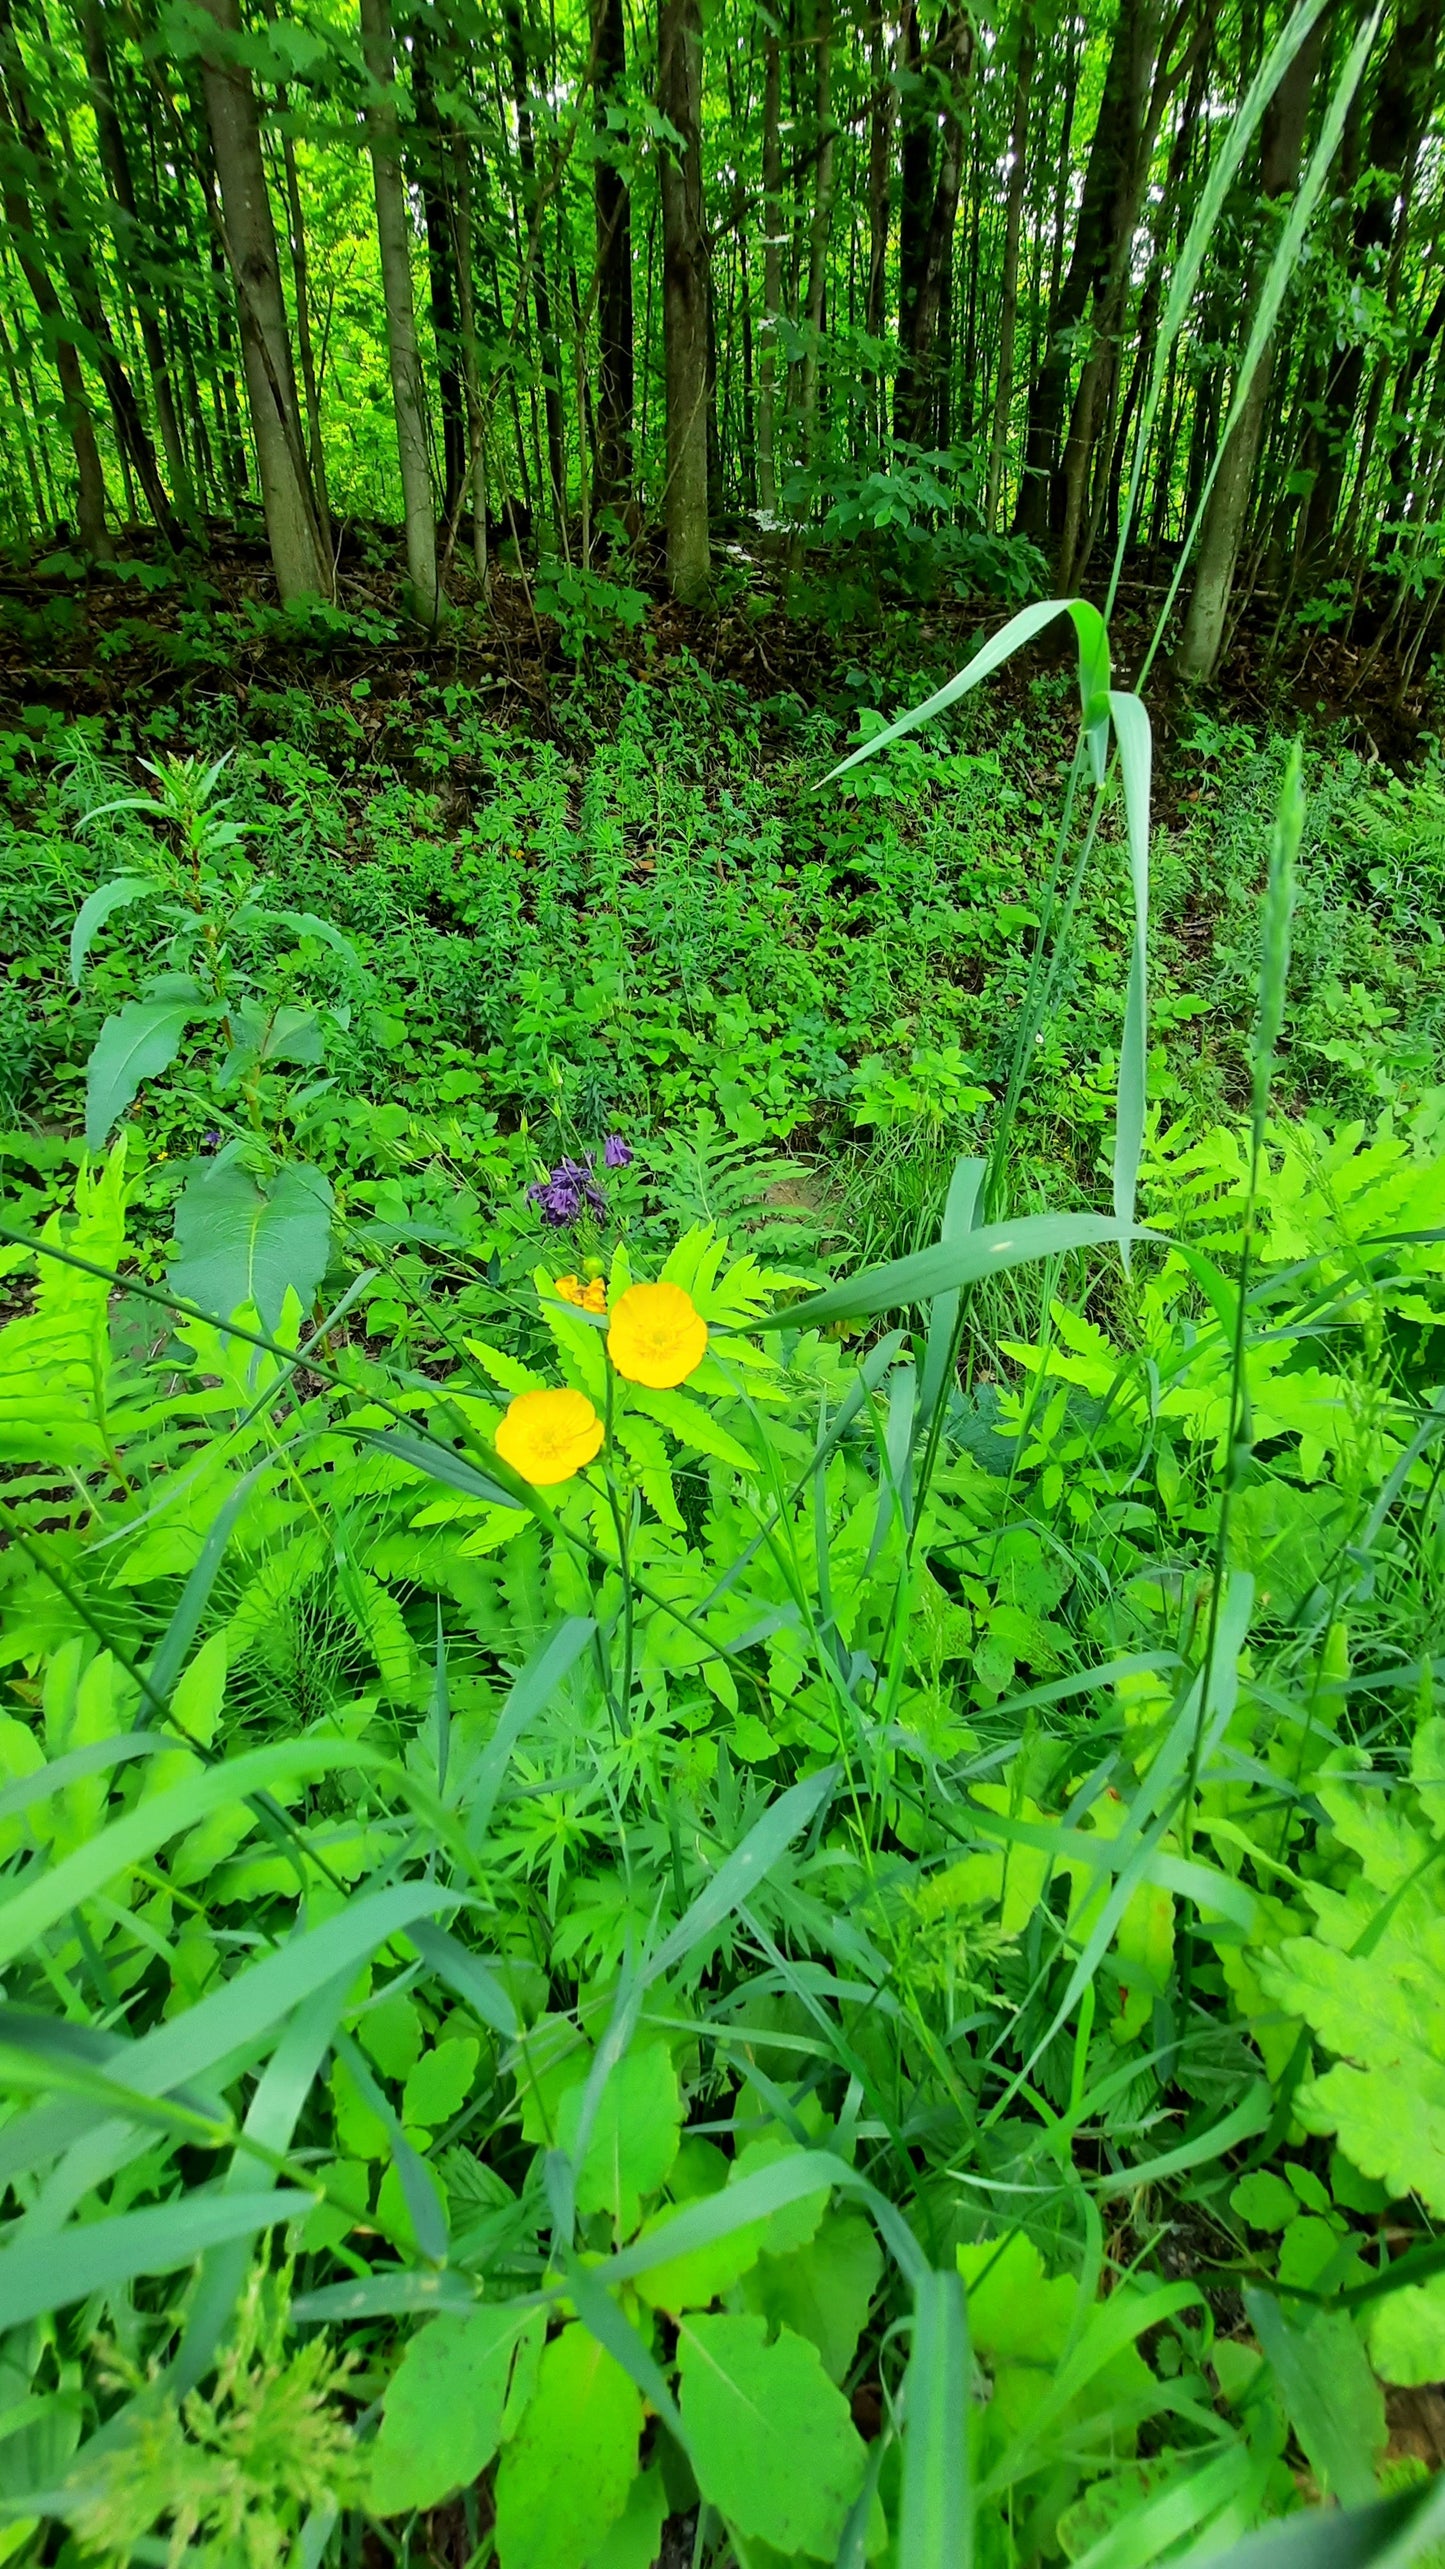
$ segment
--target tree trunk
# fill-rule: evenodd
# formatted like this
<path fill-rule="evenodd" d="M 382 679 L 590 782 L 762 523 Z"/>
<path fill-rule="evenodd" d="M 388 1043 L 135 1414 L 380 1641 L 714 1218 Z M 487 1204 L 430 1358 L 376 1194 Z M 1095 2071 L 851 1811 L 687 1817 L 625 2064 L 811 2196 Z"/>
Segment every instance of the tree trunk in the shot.
<path fill-rule="evenodd" d="M 1017 326 L 1019 253 L 1027 171 L 1028 108 L 1035 47 L 1032 0 L 1022 0 L 1010 141 L 1010 159 L 1000 300 L 998 359 L 984 509 L 985 532 L 994 532 L 1001 496 L 1014 389 Z"/>
<path fill-rule="evenodd" d="M 13 248 L 53 350 L 65 419 L 75 461 L 77 526 L 81 550 L 98 562 L 114 559 L 115 547 L 107 525 L 105 482 L 74 334 L 42 254 L 29 199 L 19 176 L 22 162 L 14 126 L 0 88 L 0 194 Z"/>
<path fill-rule="evenodd" d="M 458 136 L 453 197 L 457 219 L 457 258 L 459 309 L 467 415 L 469 464 L 473 519 L 473 556 L 478 577 L 485 587 L 489 572 L 487 519 L 486 428 L 481 389 L 472 257 L 472 230 L 470 178 L 464 142 Z"/>
<path fill-rule="evenodd" d="M 541 207 L 538 196 L 534 131 L 529 99 L 526 48 L 518 0 L 502 0 L 512 85 L 526 220 L 526 243 L 542 373 L 551 508 L 558 541 L 565 545 L 566 484 L 564 423 L 561 393 L 560 360 L 545 259 Z"/>
<path fill-rule="evenodd" d="M 663 308 L 666 405 L 666 531 L 668 579 L 675 596 L 688 604 L 705 598 L 711 577 L 708 505 L 708 277 L 703 225 L 700 113 L 702 44 L 700 0 L 660 0 L 658 28 L 658 104 L 680 139 L 680 148 L 662 152 L 660 166 L 663 243 Z"/>
<path fill-rule="evenodd" d="M 869 122 L 868 176 L 868 261 L 864 324 L 868 338 L 881 343 L 885 326 L 888 246 L 890 229 L 890 170 L 893 128 L 894 89 L 889 74 L 886 28 L 880 0 L 880 12 L 873 34 L 871 55 L 872 93 Z M 879 379 L 870 372 L 866 379 L 871 424 L 881 433 L 886 433 L 886 423 L 871 418 Z"/>
<path fill-rule="evenodd" d="M 1380 71 L 1369 129 L 1366 160 L 1385 183 L 1371 188 L 1357 208 L 1353 228 L 1353 265 L 1358 283 L 1368 284 L 1407 213 L 1398 204 L 1403 178 L 1429 123 L 1438 89 L 1441 18 L 1439 0 L 1403 0 Z M 1319 464 L 1306 507 L 1302 541 L 1304 561 L 1319 565 L 1331 550 L 1341 498 L 1354 454 L 1351 434 L 1364 378 L 1366 349 L 1362 339 L 1343 349 L 1331 373 L 1316 434 Z"/>
<path fill-rule="evenodd" d="M 194 516 L 195 500 L 154 296 L 143 275 L 143 264 L 155 247 L 143 237 L 125 140 L 117 108 L 102 13 L 97 0 L 80 0 L 78 19 L 87 68 L 100 159 L 111 198 L 112 229 L 120 273 L 129 280 L 135 294 L 144 351 L 175 502 L 185 518 Z"/>
<path fill-rule="evenodd" d="M 780 133 L 781 101 L 780 46 L 775 22 L 770 13 L 763 21 L 764 80 L 762 150 L 764 261 L 762 346 L 758 372 L 758 465 L 760 504 L 766 515 L 777 514 L 775 399 L 779 323 L 782 305 L 782 189 Z"/>
<path fill-rule="evenodd" d="M 399 121 L 394 95 L 394 66 L 387 0 L 360 0 L 362 44 L 371 89 L 366 112 L 371 156 L 398 458 L 403 496 L 405 544 L 413 614 L 422 625 L 435 628 L 440 611 L 436 555 L 436 516 L 427 446 L 426 400 L 417 341 L 410 259 L 410 229 L 400 151 Z"/>
<path fill-rule="evenodd" d="M 621 139 L 609 120 L 624 110 L 626 33 L 623 0 L 592 0 L 595 116 L 599 150 L 594 169 L 598 331 L 597 464 L 593 500 L 594 513 L 609 505 L 625 505 L 630 496 L 633 476 L 634 342 L 630 189 L 618 165 L 602 152 L 619 150 Z"/>
<path fill-rule="evenodd" d="M 1137 63 L 1143 21 L 1154 0 L 1120 0 L 1101 103 L 1087 162 L 1072 252 L 1064 281 L 1052 299 L 1043 361 L 1031 389 L 1022 480 L 1015 518 L 1016 530 L 1037 540 L 1060 528 L 1063 494 L 1057 471 L 1061 431 L 1071 378 L 1073 337 L 1092 294 L 1105 290 L 1115 242 L 1109 214 L 1120 204 L 1122 179 L 1138 143 L 1130 127 L 1129 101 L 1137 92 Z"/>
<path fill-rule="evenodd" d="M 817 406 L 828 240 L 833 206 L 835 145 L 831 124 L 832 24 L 830 0 L 815 0 L 814 39 L 817 54 L 815 101 L 815 185 L 809 241 L 808 290 L 805 310 L 806 336 L 800 386 L 800 432 L 802 461 L 811 462 Z"/>
<path fill-rule="evenodd" d="M 411 47 L 411 76 L 419 150 L 417 171 L 425 226 L 442 445 L 443 512 L 450 523 L 459 506 L 466 481 L 468 440 L 454 221 L 449 196 L 444 137 L 431 68 L 431 49 L 420 14 L 414 20 Z"/>
<path fill-rule="evenodd" d="M 962 99 L 972 60 L 973 29 L 966 9 L 953 7 L 940 28 L 937 53 L 948 102 L 942 118 L 935 188 L 920 257 L 912 261 L 910 309 L 906 328 L 900 331 L 901 364 L 895 389 L 894 432 L 898 439 L 927 446 L 932 442 L 937 419 L 941 324 L 951 265 L 952 240 L 961 187 L 963 142 Z"/>
<path fill-rule="evenodd" d="M 1206 681 L 1213 673 L 1223 641 L 1229 603 L 1254 485 L 1255 469 L 1268 408 L 1273 350 L 1266 343 L 1221 459 L 1202 522 L 1195 577 L 1176 659 L 1177 673 L 1188 682 Z M 1312 88 L 1320 54 L 1320 28 L 1318 23 L 1287 69 L 1266 111 L 1261 144 L 1261 191 L 1270 201 L 1292 192 L 1298 185 Z M 1261 244 L 1244 333 L 1247 342 L 1268 266 L 1267 249 Z"/>
<path fill-rule="evenodd" d="M 0 54 L 13 124 L 22 145 L 34 193 L 31 201 L 42 203 L 47 230 L 64 273 L 80 328 L 87 339 L 111 407 L 123 476 L 131 465 L 157 527 L 169 538 L 176 534 L 175 522 L 147 428 L 97 289 L 95 263 L 75 230 L 61 184 L 56 179 L 48 137 L 30 102 L 9 0 L 0 0 Z"/>
<path fill-rule="evenodd" d="M 270 550 L 282 601 L 331 593 L 330 571 L 322 553 L 314 501 L 306 471 L 290 343 L 254 93 L 248 69 L 236 56 L 236 39 L 241 34 L 239 0 L 198 0 L 222 41 L 208 44 L 201 60 L 204 94 L 218 181 L 225 252 L 235 289 L 247 391 Z"/>

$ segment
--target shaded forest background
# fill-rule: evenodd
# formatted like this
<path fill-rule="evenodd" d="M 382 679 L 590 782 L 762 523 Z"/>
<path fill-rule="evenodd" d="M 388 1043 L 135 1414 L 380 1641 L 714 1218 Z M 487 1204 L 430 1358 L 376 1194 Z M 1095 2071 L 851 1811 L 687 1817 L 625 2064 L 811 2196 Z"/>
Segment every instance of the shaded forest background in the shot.
<path fill-rule="evenodd" d="M 580 649 L 641 616 L 649 577 L 689 604 L 725 598 L 769 552 L 801 595 L 822 562 L 846 603 L 1102 590 L 1116 556 L 1135 580 L 1181 578 L 1175 667 L 1208 679 L 1248 609 L 1271 638 L 1332 634 L 1391 667 L 1397 692 L 1427 668 L 1440 637 L 1445 430 L 1444 31 L 1438 0 L 1297 9 L 1280 78 L 1225 200 L 1154 401 L 1149 368 L 1183 244 L 1228 126 L 1284 23 L 1250 0 L 1128 0 L 1087 12 L 1026 0 L 978 14 L 956 0 L 852 10 L 833 0 L 659 0 L 655 15 L 624 0 L 311 0 L 0 0 L 0 512 L 15 598 L 113 566 L 127 581 L 204 596 L 207 552 L 263 527 L 281 603 L 301 615 L 344 599 L 347 568 L 401 531 L 408 612 L 433 628 L 508 565 Z M 1267 312 L 1270 259 L 1305 189 L 1311 218 L 1260 361 L 1238 402 L 1240 350 Z"/>

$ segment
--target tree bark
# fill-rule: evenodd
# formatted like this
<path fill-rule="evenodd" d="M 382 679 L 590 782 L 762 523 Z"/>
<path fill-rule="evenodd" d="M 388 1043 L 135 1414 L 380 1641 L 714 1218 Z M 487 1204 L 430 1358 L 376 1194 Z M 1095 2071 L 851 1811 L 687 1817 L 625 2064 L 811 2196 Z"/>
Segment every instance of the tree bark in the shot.
<path fill-rule="evenodd" d="M 28 196 L 20 176 L 21 164 L 17 137 L 4 93 L 0 88 L 0 192 L 11 242 L 39 316 L 59 377 L 63 411 L 75 461 L 77 529 L 81 549 L 95 561 L 113 560 L 115 547 L 107 525 L 105 481 L 74 332 L 43 255 Z"/>
<path fill-rule="evenodd" d="M 666 534 L 668 579 L 675 596 L 689 604 L 706 597 L 711 571 L 708 511 L 708 275 L 703 223 L 700 111 L 702 42 L 700 0 L 660 0 L 658 27 L 658 94 L 660 111 L 680 138 L 679 148 L 664 150 L 660 165 L 663 242 L 663 308 L 666 405 Z"/>
<path fill-rule="evenodd" d="M 992 535 L 998 517 L 1014 391 L 1017 326 L 1019 254 L 1027 172 L 1027 142 L 1029 99 L 1034 63 L 1035 43 L 1032 0 L 1021 0 L 1017 59 L 1010 139 L 1010 158 L 1000 296 L 999 343 L 984 510 L 985 531 Z"/>
<path fill-rule="evenodd" d="M 446 160 L 445 139 L 437 105 L 431 65 L 431 48 L 420 16 L 414 20 L 411 47 L 411 75 L 418 145 L 417 174 L 425 227 L 442 446 L 443 511 L 449 523 L 459 505 L 467 478 L 468 437 L 459 304 L 458 258 Z"/>
<path fill-rule="evenodd" d="M 593 499 L 594 514 L 608 505 L 624 505 L 630 497 L 633 475 L 634 339 L 630 187 L 615 160 L 602 152 L 618 150 L 621 140 L 611 120 L 623 110 L 626 34 L 623 0 L 592 0 L 595 120 L 600 152 L 593 169 L 597 267 L 598 367 L 596 432 L 597 460 Z"/>
<path fill-rule="evenodd" d="M 331 593 L 330 565 L 323 559 L 314 501 L 306 472 L 291 350 L 254 93 L 248 69 L 236 57 L 234 40 L 241 33 L 239 0 L 198 0 L 222 41 L 208 44 L 202 56 L 203 88 L 218 183 L 226 257 L 235 289 L 247 392 L 270 550 L 282 601 Z"/>
<path fill-rule="evenodd" d="M 780 129 L 781 109 L 781 72 L 779 38 L 771 13 L 763 21 L 764 84 L 762 136 L 761 140 L 764 242 L 762 347 L 758 367 L 758 468 L 760 503 L 765 514 L 777 514 L 776 434 L 775 406 L 779 324 L 782 310 L 782 183 Z"/>
<path fill-rule="evenodd" d="M 25 154 L 36 199 L 42 202 L 46 226 L 68 286 L 77 321 L 88 341 L 112 411 L 123 478 L 132 466 L 156 525 L 168 539 L 178 531 L 143 415 L 97 289 L 95 264 L 76 230 L 55 170 L 48 138 L 30 101 L 9 0 L 0 0 L 0 59 L 9 96 L 11 121 Z"/>
<path fill-rule="evenodd" d="M 802 460 L 811 461 L 817 406 L 828 243 L 833 204 L 835 140 L 831 126 L 832 24 L 830 0 L 815 0 L 814 39 L 817 54 L 815 100 L 815 186 L 809 240 L 808 290 L 805 311 L 806 335 L 800 386 L 800 435 Z"/>
<path fill-rule="evenodd" d="M 566 479 L 564 423 L 561 392 L 560 359 L 545 258 L 541 207 L 538 195 L 534 130 L 529 99 L 526 48 L 518 0 L 503 0 L 504 22 L 512 81 L 526 223 L 526 254 L 529 265 L 543 381 L 548 471 L 553 519 L 559 542 L 565 542 Z"/>
<path fill-rule="evenodd" d="M 1442 21 L 1439 0 L 1403 0 L 1381 67 L 1368 131 L 1367 165 L 1386 182 L 1365 195 L 1354 216 L 1352 251 L 1356 278 L 1367 280 L 1407 218 L 1405 207 L 1397 208 L 1403 178 L 1428 125 L 1438 89 Z M 1318 466 L 1306 506 L 1301 542 L 1305 563 L 1319 566 L 1331 552 L 1342 495 L 1353 458 L 1352 430 L 1364 380 L 1366 349 L 1362 339 L 1344 348 L 1331 372 L 1316 433 Z"/>
<path fill-rule="evenodd" d="M 371 157 L 398 459 L 403 495 L 405 544 L 413 614 L 422 625 L 435 628 L 440 611 L 436 553 L 436 515 L 427 445 L 426 401 L 417 339 L 410 260 L 410 229 L 400 151 L 399 121 L 394 96 L 394 63 L 387 0 L 360 0 L 362 44 L 371 89 L 366 112 Z"/>
<path fill-rule="evenodd" d="M 195 500 L 154 296 L 140 272 L 141 261 L 153 247 L 143 237 L 125 139 L 117 108 L 103 16 L 97 0 L 80 0 L 78 20 L 87 69 L 100 159 L 110 193 L 112 230 L 121 274 L 130 281 L 134 294 L 155 408 L 176 505 L 187 519 L 194 516 Z"/>
<path fill-rule="evenodd" d="M 1060 440 L 1072 369 L 1072 339 L 1092 295 L 1105 292 L 1116 238 L 1110 216 L 1120 206 L 1122 183 L 1137 150 L 1137 130 L 1131 130 L 1130 101 L 1138 95 L 1137 64 L 1145 15 L 1152 12 L 1155 0 L 1121 0 L 1100 105 L 1087 163 L 1071 258 L 1062 285 L 1052 299 L 1044 357 L 1031 389 L 1022 480 L 1015 516 L 1015 530 L 1036 540 L 1062 531 L 1063 491 L 1058 472 Z"/>
<path fill-rule="evenodd" d="M 1193 587 L 1176 658 L 1177 673 L 1188 682 L 1201 682 L 1212 676 L 1221 650 L 1269 400 L 1274 349 L 1267 343 L 1245 394 L 1243 407 L 1225 448 L 1204 514 Z M 1266 112 L 1261 145 L 1261 193 L 1266 200 L 1276 200 L 1297 188 L 1304 145 L 1311 92 L 1320 56 L 1320 28 L 1318 24 L 1287 69 Z M 1267 247 L 1261 244 L 1244 332 L 1247 343 L 1268 265 Z"/>

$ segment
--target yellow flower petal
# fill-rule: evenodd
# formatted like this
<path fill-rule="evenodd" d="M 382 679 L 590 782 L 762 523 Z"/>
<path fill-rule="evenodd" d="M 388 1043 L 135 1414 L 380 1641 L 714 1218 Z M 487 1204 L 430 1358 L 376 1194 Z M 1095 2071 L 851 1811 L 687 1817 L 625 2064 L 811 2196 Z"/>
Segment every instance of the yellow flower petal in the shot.
<path fill-rule="evenodd" d="M 685 1291 L 672 1283 L 631 1285 L 620 1297 L 613 1310 L 606 1344 L 616 1371 L 626 1379 L 655 1389 L 670 1388 L 684 1381 L 699 1366 L 708 1345 L 708 1328 Z"/>
<path fill-rule="evenodd" d="M 525 1479 L 536 1486 L 553 1486 L 567 1481 L 596 1456 L 604 1439 L 603 1423 L 592 1404 L 579 1390 L 564 1388 L 527 1391 L 513 1398 L 498 1428 L 495 1441 L 497 1454 Z"/>

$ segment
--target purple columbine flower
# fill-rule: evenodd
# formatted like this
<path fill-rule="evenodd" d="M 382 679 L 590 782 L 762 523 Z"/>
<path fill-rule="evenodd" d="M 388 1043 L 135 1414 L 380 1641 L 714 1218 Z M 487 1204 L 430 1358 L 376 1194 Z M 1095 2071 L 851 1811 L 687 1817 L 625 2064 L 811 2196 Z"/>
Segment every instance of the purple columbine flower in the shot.
<path fill-rule="evenodd" d="M 604 1138 L 603 1151 L 603 1163 L 607 1169 L 620 1169 L 631 1165 L 634 1155 L 632 1149 L 621 1135 L 610 1134 Z"/>
<path fill-rule="evenodd" d="M 588 1154 L 580 1161 L 565 1156 L 545 1179 L 534 1184 L 527 1191 L 529 1200 L 538 1204 L 546 1221 L 554 1227 L 568 1227 L 578 1219 L 584 1205 L 599 1215 L 606 1212 L 606 1200 L 592 1173 L 592 1155 Z"/>

